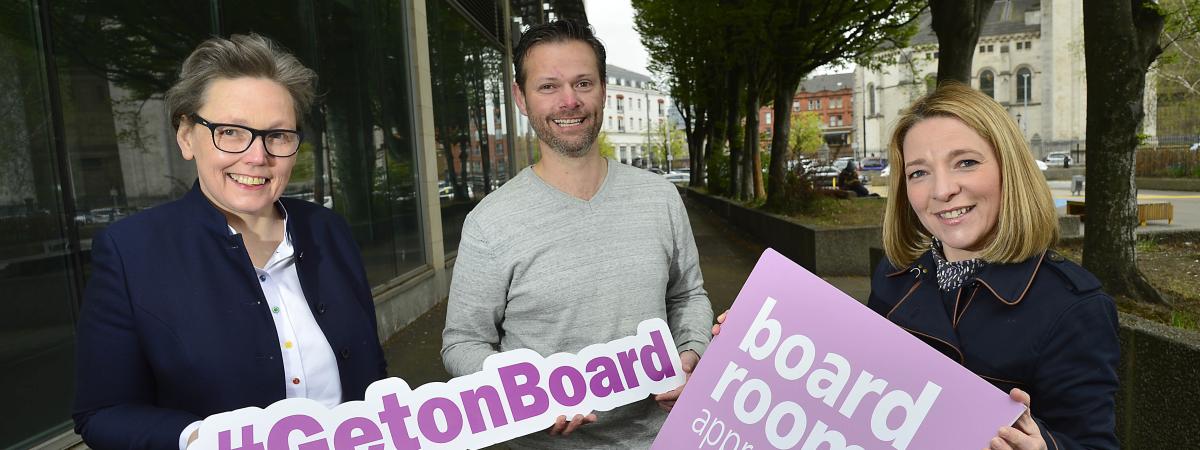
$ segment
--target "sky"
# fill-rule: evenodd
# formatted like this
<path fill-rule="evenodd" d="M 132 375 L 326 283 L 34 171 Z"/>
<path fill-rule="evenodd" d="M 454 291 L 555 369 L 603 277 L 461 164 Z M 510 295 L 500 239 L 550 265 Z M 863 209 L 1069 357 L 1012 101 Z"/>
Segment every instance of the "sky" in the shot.
<path fill-rule="evenodd" d="M 588 20 L 596 32 L 598 38 L 606 45 L 607 63 L 640 73 L 650 75 L 648 68 L 649 57 L 647 52 L 641 43 L 640 36 L 634 28 L 634 12 L 629 0 L 585 0 L 585 8 Z"/>
<path fill-rule="evenodd" d="M 597 36 L 605 45 L 608 63 L 643 74 L 652 75 L 648 69 L 649 55 L 641 43 L 640 36 L 634 27 L 634 12 L 629 0 L 584 0 L 588 20 L 596 32 Z M 854 65 L 846 67 L 822 67 L 815 70 L 813 75 L 849 72 L 854 70 Z"/>

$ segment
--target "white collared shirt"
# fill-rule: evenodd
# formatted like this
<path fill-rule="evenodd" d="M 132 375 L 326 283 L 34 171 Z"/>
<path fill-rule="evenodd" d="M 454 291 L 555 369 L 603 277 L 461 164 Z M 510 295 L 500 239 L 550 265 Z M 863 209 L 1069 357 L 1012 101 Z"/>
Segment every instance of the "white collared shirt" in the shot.
<path fill-rule="evenodd" d="M 285 236 L 263 268 L 254 268 L 274 323 L 281 351 L 286 398 L 309 398 L 331 409 L 342 402 L 342 392 L 339 372 L 334 352 L 316 321 L 302 289 L 296 268 L 295 252 L 289 235 L 285 231 Z M 179 442 L 181 450 L 185 450 L 189 436 L 201 426 L 202 420 L 191 424 L 182 431 Z M 286 231 L 287 214 L 281 203 L 277 203 L 284 216 L 284 227 Z M 229 227 L 231 235 L 239 234 L 234 228 Z"/>

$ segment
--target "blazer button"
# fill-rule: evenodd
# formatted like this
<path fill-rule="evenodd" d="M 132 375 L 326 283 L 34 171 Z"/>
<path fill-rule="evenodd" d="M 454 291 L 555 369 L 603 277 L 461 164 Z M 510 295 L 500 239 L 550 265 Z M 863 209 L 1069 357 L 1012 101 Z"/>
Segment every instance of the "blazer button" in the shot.
<path fill-rule="evenodd" d="M 349 359 L 350 357 L 350 350 L 347 348 L 342 348 L 339 353 L 340 357 L 343 359 Z"/>
<path fill-rule="evenodd" d="M 326 304 L 322 303 L 318 303 L 317 308 L 317 313 L 318 315 L 322 315 L 326 313 L 327 309 L 327 308 Z"/>

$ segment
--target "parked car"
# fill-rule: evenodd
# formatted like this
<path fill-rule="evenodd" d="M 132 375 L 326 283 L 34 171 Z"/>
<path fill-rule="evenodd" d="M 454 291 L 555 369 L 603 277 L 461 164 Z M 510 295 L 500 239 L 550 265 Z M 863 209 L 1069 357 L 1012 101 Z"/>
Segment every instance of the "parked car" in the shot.
<path fill-rule="evenodd" d="M 1072 162 L 1072 160 L 1069 154 L 1065 152 L 1051 152 L 1044 157 L 1044 162 L 1051 166 L 1060 167 L 1069 167 Z"/>
<path fill-rule="evenodd" d="M 890 165 L 884 167 L 884 168 L 880 170 L 880 176 L 883 177 L 889 177 L 890 175 Z"/>
<path fill-rule="evenodd" d="M 1038 167 L 1040 171 L 1045 171 L 1048 169 L 1048 165 L 1044 162 L 1040 160 L 1034 160 Z"/>
<path fill-rule="evenodd" d="M 840 157 L 835 160 L 832 165 L 840 172 L 841 170 L 845 169 L 846 166 L 852 162 L 856 164 L 856 166 L 861 167 L 856 158 L 852 157 Z"/>
<path fill-rule="evenodd" d="M 651 167 L 646 170 L 659 175 L 664 175 L 665 173 L 664 171 L 657 167 Z"/>
<path fill-rule="evenodd" d="M 666 180 L 673 183 L 680 184 L 684 184 L 690 182 L 690 174 L 686 173 L 678 172 L 671 172 L 663 175 Z"/>
<path fill-rule="evenodd" d="M 814 166 L 809 169 L 807 173 L 814 186 L 821 187 L 827 187 L 832 186 L 841 170 L 833 165 L 826 165 L 822 166 Z"/>
<path fill-rule="evenodd" d="M 101 208 L 93 209 L 89 212 L 90 220 L 88 223 L 109 223 L 114 222 L 128 215 L 128 211 L 115 207 L 110 207 L 108 208 Z"/>
<path fill-rule="evenodd" d="M 861 168 L 863 170 L 882 170 L 888 166 L 887 159 L 883 158 L 867 158 L 862 161 Z"/>

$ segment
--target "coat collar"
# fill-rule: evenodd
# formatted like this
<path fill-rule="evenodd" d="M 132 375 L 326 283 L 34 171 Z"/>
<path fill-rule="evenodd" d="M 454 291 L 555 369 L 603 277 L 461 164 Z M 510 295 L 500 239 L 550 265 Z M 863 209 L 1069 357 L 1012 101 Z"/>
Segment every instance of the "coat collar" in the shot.
<path fill-rule="evenodd" d="M 196 218 L 200 226 L 205 230 L 213 233 L 219 236 L 226 236 L 230 235 L 228 222 L 224 215 L 213 205 L 203 193 L 198 180 L 195 181 L 191 190 L 183 197 L 182 202 L 186 206 L 192 217 Z"/>
<path fill-rule="evenodd" d="M 235 238 L 230 231 L 230 226 L 226 217 L 203 193 L 198 180 L 193 183 L 193 188 L 185 194 L 182 201 L 193 216 L 197 218 L 200 225 L 204 230 L 215 233 L 220 236 Z M 295 220 L 285 220 L 285 238 L 291 238 L 294 234 Z M 282 200 L 276 200 L 275 206 L 288 218 L 288 211 L 283 205 Z"/>
<path fill-rule="evenodd" d="M 924 338 L 944 353 L 962 363 L 964 359 L 955 326 L 957 322 L 946 313 L 942 301 L 942 293 L 938 290 L 933 256 L 927 251 L 909 266 L 886 274 L 890 278 L 913 277 L 910 286 L 903 290 L 904 295 L 887 314 L 887 318 L 909 332 Z M 978 283 L 978 289 L 988 292 L 999 301 L 1010 306 L 1016 305 L 1024 299 L 1047 253 L 1042 253 L 1023 262 L 1012 264 L 989 264 L 980 269 L 973 278 L 952 294 L 958 296 L 957 302 L 969 302 L 981 300 L 973 298 L 981 292 L 971 289 L 972 283 Z"/>
<path fill-rule="evenodd" d="M 1047 255 L 1048 250 L 1022 262 L 1010 264 L 989 264 L 982 266 L 965 286 L 972 282 L 979 282 L 981 286 L 988 290 L 1000 301 L 1009 305 L 1015 305 L 1023 300 Z M 919 279 L 928 276 L 932 277 L 927 281 L 936 285 L 935 264 L 931 251 L 927 251 L 907 267 L 886 274 L 888 278 L 892 278 L 907 274 L 914 276 Z"/>
<path fill-rule="evenodd" d="M 1008 305 L 1016 305 L 1024 299 L 1046 256 L 1046 250 L 1036 256 L 1019 263 L 1011 264 L 989 264 L 980 269 L 975 278 L 986 289 L 1000 301 Z"/>

